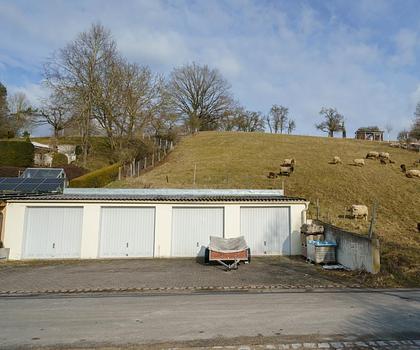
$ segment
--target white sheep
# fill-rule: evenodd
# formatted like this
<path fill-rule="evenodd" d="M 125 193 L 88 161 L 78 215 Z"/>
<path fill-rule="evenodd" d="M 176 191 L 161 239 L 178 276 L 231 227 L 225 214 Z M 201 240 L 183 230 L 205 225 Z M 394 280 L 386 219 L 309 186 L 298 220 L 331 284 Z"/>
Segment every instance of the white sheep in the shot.
<path fill-rule="evenodd" d="M 341 158 L 338 156 L 334 156 L 332 161 L 331 164 L 342 164 Z"/>
<path fill-rule="evenodd" d="M 352 205 L 349 209 L 350 212 L 352 217 L 356 219 L 361 218 L 365 219 L 366 221 L 368 218 L 368 209 L 366 205 Z"/>
<path fill-rule="evenodd" d="M 379 154 L 379 158 L 386 160 L 389 160 L 390 158 L 390 154 L 387 152 L 380 152 Z"/>
<path fill-rule="evenodd" d="M 291 176 L 289 175 L 293 172 L 294 168 L 291 166 L 280 166 L 280 168 L 279 175 L 281 176 L 285 175 L 286 176 Z"/>
<path fill-rule="evenodd" d="M 378 159 L 379 155 L 379 152 L 373 151 L 371 151 L 367 153 L 366 158 L 367 159 Z"/>
<path fill-rule="evenodd" d="M 284 159 L 282 166 L 291 166 L 295 164 L 295 159 L 293 158 L 291 159 Z"/>
<path fill-rule="evenodd" d="M 410 178 L 414 178 L 416 177 L 420 178 L 420 170 L 416 169 L 410 169 L 412 170 L 407 170 L 406 172 L 406 176 Z"/>
<path fill-rule="evenodd" d="M 364 166 L 365 164 L 365 163 L 364 159 L 354 159 L 353 161 L 354 165 L 359 166 Z"/>

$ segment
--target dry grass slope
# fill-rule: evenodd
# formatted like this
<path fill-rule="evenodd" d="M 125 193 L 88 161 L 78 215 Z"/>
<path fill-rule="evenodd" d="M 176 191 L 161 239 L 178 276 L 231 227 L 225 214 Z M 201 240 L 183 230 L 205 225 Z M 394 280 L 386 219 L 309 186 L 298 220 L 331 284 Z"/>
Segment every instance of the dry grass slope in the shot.
<path fill-rule="evenodd" d="M 420 220 L 420 179 L 408 179 L 400 170 L 400 164 L 410 165 L 419 158 L 419 154 L 400 149 L 391 148 L 385 144 L 354 140 L 252 133 L 230 133 L 204 132 L 197 135 L 185 138 L 168 157 L 166 162 L 136 179 L 113 183 L 112 187 L 174 187 L 178 188 L 197 187 L 241 188 L 281 188 L 284 179 L 286 195 L 305 197 L 313 203 L 319 198 L 321 209 L 321 215 L 334 223 L 363 233 L 367 232 L 367 223 L 343 218 L 344 208 L 352 204 L 366 204 L 371 208 L 374 202 L 378 202 L 378 216 L 376 232 L 382 243 L 383 273 L 371 283 L 393 285 L 420 286 L 420 235 L 415 227 Z M 379 161 L 367 160 L 364 168 L 350 165 L 354 158 L 364 158 L 367 152 L 372 150 L 390 152 L 395 164 L 380 165 Z M 290 178 L 282 178 L 273 180 L 266 178 L 269 171 L 277 171 L 282 159 L 294 157 L 297 162 L 296 169 Z M 343 161 L 343 165 L 332 165 L 328 163 L 337 154 Z M 196 183 L 193 185 L 193 172 L 196 164 Z M 313 204 L 309 212 L 313 215 L 316 211 Z"/>

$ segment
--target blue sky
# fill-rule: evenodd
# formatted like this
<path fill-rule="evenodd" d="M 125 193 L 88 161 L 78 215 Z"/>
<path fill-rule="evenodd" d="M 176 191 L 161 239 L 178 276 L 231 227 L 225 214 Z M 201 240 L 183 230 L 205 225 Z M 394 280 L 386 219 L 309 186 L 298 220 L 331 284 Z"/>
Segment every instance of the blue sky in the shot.
<path fill-rule="evenodd" d="M 420 1 L 341 0 L 285 1 L 242 0 L 222 1 L 211 0 L 191 1 L 107 1 L 101 0 L 79 1 L 38 1 L 0 0 L 0 81 L 8 87 L 9 93 L 24 91 L 35 106 L 45 93 L 42 87 L 42 63 L 56 50 L 98 21 L 110 29 L 122 54 L 132 61 L 149 66 L 156 72 L 168 74 L 174 66 L 193 61 L 218 68 L 231 84 L 234 95 L 246 108 L 266 113 L 272 104 L 281 104 L 288 107 L 297 124 L 297 133 L 320 135 L 313 125 L 320 120 L 318 113 L 322 106 L 334 106 L 345 116 L 349 136 L 360 126 L 392 124 L 394 137 L 399 130 L 409 127 L 416 104 L 420 99 Z"/>

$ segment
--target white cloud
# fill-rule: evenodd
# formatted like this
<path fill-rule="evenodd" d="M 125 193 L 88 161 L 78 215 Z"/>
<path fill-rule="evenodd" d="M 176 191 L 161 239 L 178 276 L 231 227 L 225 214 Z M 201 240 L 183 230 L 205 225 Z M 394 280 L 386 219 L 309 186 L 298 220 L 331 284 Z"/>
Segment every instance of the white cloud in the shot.
<path fill-rule="evenodd" d="M 418 36 L 417 32 L 412 30 L 406 29 L 402 29 L 394 36 L 395 46 L 395 54 L 391 58 L 391 63 L 398 65 L 410 65 L 415 63 L 416 59 L 416 48 L 418 45 Z"/>
<path fill-rule="evenodd" d="M 20 92 L 24 93 L 30 102 L 32 106 L 38 106 L 40 102 L 40 100 L 47 97 L 48 96 L 48 92 L 41 84 L 35 83 L 28 83 L 21 86 L 11 85 L 7 86 L 8 90 L 8 94 L 11 95 L 15 93 Z"/>
<path fill-rule="evenodd" d="M 343 5 L 332 2 L 320 8 L 310 2 L 295 2 L 285 3 L 244 0 L 239 2 L 207 1 L 190 2 L 186 1 L 126 1 L 121 4 L 111 1 L 74 1 L 69 2 L 0 2 L 0 25 L 1 37 L 0 72 L 19 70 L 21 76 L 14 81 L 11 73 L 6 74 L 11 90 L 22 90 L 35 102 L 43 93 L 38 81 L 42 62 L 51 52 L 64 45 L 79 32 L 88 29 L 91 23 L 99 21 L 111 30 L 121 52 L 131 60 L 151 67 L 158 72 L 166 74 L 175 66 L 194 61 L 218 68 L 232 84 L 234 94 L 247 108 L 267 112 L 273 103 L 289 106 L 291 115 L 297 119 L 298 133 L 315 133 L 314 124 L 319 119 L 318 112 L 322 106 L 336 106 L 347 117 L 349 132 L 365 124 L 376 124 L 380 126 L 392 119 L 395 130 L 409 121 L 413 107 L 413 100 L 420 97 L 420 78 L 404 70 L 405 66 L 418 67 L 416 56 L 419 41 L 418 28 L 405 22 L 406 29 L 388 29 L 381 26 L 382 20 L 397 10 L 384 1 L 362 0 Z M 25 78 L 26 72 L 32 78 Z"/>

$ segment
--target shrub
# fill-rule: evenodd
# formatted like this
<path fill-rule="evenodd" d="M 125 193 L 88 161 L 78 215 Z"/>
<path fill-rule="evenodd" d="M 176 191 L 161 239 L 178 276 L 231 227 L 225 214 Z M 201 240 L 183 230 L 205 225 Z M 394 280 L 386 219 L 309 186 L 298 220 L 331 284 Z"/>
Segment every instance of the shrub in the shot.
<path fill-rule="evenodd" d="M 117 179 L 120 165 L 119 163 L 114 163 L 116 164 L 99 169 L 76 178 L 70 181 L 70 187 L 92 188 L 103 187 L 109 183 Z"/>
<path fill-rule="evenodd" d="M 52 167 L 62 167 L 66 165 L 68 165 L 68 160 L 67 156 L 61 153 L 54 153 L 53 156 L 52 163 Z"/>
<path fill-rule="evenodd" d="M 81 145 L 76 145 L 75 152 L 76 156 L 78 156 L 82 154 L 83 153 L 83 149 Z"/>
<path fill-rule="evenodd" d="M 30 142 L 14 141 L 0 141 L 0 166 L 10 166 L 25 167 L 29 167 L 33 165 L 34 155 L 34 146 Z"/>
<path fill-rule="evenodd" d="M 84 168 L 77 166 L 73 164 L 63 165 L 62 167 L 64 170 L 66 174 L 67 179 L 71 180 L 84 175 L 88 173 L 88 170 Z M 1 169 L 0 167 L 0 171 L 1 173 Z"/>

